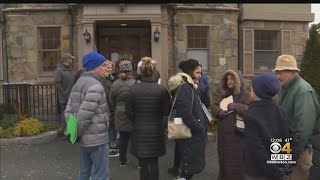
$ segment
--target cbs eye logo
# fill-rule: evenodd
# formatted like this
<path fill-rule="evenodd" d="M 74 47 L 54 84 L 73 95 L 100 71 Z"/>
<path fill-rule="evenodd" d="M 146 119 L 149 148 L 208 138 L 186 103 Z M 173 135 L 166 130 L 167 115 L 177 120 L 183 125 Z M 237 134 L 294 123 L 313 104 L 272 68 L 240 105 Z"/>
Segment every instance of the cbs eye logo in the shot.
<path fill-rule="evenodd" d="M 288 142 L 282 147 L 280 143 L 276 142 L 272 143 L 270 146 L 270 150 L 273 154 L 277 154 L 281 152 L 283 152 L 288 154 L 292 153 L 290 152 L 292 151 L 290 142 Z"/>

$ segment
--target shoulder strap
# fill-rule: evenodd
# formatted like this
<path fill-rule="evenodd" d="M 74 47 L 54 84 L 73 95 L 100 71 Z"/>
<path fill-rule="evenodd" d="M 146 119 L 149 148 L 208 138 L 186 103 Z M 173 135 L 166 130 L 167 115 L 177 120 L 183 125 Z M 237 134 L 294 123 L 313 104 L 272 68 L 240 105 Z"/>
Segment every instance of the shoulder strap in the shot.
<path fill-rule="evenodd" d="M 170 114 L 169 112 L 168 120 L 169 120 L 172 114 L 172 111 L 175 104 L 178 93 L 180 89 L 180 87 L 185 83 L 181 83 L 183 84 L 179 85 L 178 89 L 175 95 L 173 103 L 171 107 Z M 193 108 L 194 94 L 193 89 L 191 89 L 192 93 L 192 106 Z"/>

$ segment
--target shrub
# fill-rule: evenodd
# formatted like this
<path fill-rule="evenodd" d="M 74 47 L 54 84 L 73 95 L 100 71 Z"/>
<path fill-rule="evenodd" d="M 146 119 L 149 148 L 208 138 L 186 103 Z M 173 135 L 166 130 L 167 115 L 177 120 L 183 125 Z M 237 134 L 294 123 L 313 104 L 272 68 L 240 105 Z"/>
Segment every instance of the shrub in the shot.
<path fill-rule="evenodd" d="M 4 116 L 4 114 L 17 114 L 17 110 L 16 110 L 15 106 L 14 106 L 10 104 L 0 104 L 0 120 L 3 120 Z"/>
<path fill-rule="evenodd" d="M 318 25 L 314 24 L 311 27 L 309 31 L 309 39 L 307 40 L 305 49 L 303 57 L 301 64 L 301 75 L 305 80 L 311 84 L 318 94 L 320 94 L 320 78 L 317 74 L 320 68 L 320 50 L 319 52 L 320 46 L 320 32 L 319 34 L 320 26 L 320 22 Z"/>
<path fill-rule="evenodd" d="M 0 120 L 0 126 L 2 129 L 6 129 L 12 127 L 16 126 L 15 125 L 19 120 L 18 115 L 16 115 L 15 118 L 11 119 L 6 119 Z"/>
<path fill-rule="evenodd" d="M 28 118 L 24 120 L 20 122 L 16 123 L 13 131 L 13 135 L 17 137 L 18 136 L 29 136 L 36 135 L 44 131 L 44 127 L 43 123 L 37 120 L 37 119 L 32 118 Z"/>

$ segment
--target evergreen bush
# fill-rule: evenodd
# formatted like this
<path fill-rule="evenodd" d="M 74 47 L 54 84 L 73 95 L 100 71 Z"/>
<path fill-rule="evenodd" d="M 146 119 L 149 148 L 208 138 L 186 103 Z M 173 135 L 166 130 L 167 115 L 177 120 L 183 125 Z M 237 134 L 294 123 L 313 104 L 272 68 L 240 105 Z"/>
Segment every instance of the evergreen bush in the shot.
<path fill-rule="evenodd" d="M 318 73 L 319 73 L 320 67 L 320 34 L 319 32 L 320 28 L 320 24 L 313 24 L 310 29 L 309 32 L 309 38 L 307 41 L 301 64 L 301 77 L 305 79 L 308 83 L 309 82 L 319 95 L 320 95 L 320 77 Z"/>

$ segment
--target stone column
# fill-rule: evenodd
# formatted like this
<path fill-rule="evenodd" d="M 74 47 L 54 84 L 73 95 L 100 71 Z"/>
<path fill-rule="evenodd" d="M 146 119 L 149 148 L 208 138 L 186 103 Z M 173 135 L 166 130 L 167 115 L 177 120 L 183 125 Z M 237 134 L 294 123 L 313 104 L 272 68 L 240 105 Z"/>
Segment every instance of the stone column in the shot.
<path fill-rule="evenodd" d="M 85 54 L 95 49 L 95 42 L 94 25 L 94 21 L 83 21 L 82 30 L 78 33 L 81 34 L 80 40 L 79 42 L 83 44 L 82 54 Z M 88 42 L 85 41 L 83 34 L 86 30 L 90 35 L 90 41 Z"/>
<path fill-rule="evenodd" d="M 161 82 L 163 82 L 163 77 L 162 77 L 164 73 L 163 72 L 163 67 L 162 50 L 162 44 L 167 42 L 163 40 L 163 34 L 161 26 L 161 22 L 159 18 L 159 21 L 151 21 L 151 57 L 157 61 L 157 68 L 160 73 L 161 77 Z M 157 28 L 160 33 L 160 37 L 158 41 L 156 42 L 154 39 L 154 32 L 155 32 Z"/>
<path fill-rule="evenodd" d="M 161 45 L 161 52 L 162 56 L 161 63 L 161 69 L 159 68 L 161 76 L 161 84 L 166 86 L 167 85 L 168 71 L 168 26 L 167 24 L 163 24 L 161 28 L 161 33 L 162 31 L 160 38 L 162 42 Z"/>
<path fill-rule="evenodd" d="M 82 59 L 83 55 L 89 52 L 94 49 L 96 49 L 95 46 L 94 21 L 86 21 L 84 20 L 79 22 L 78 25 L 78 50 L 77 54 L 79 69 L 82 68 Z M 90 42 L 86 42 L 84 38 L 83 33 L 87 30 L 89 34 L 90 32 Z"/>
<path fill-rule="evenodd" d="M 79 71 L 82 67 L 82 63 L 83 49 L 83 44 L 85 43 L 83 35 L 83 28 L 82 23 L 77 23 L 78 32 L 77 35 L 77 53 L 76 57 L 78 61 L 78 69 Z"/>

